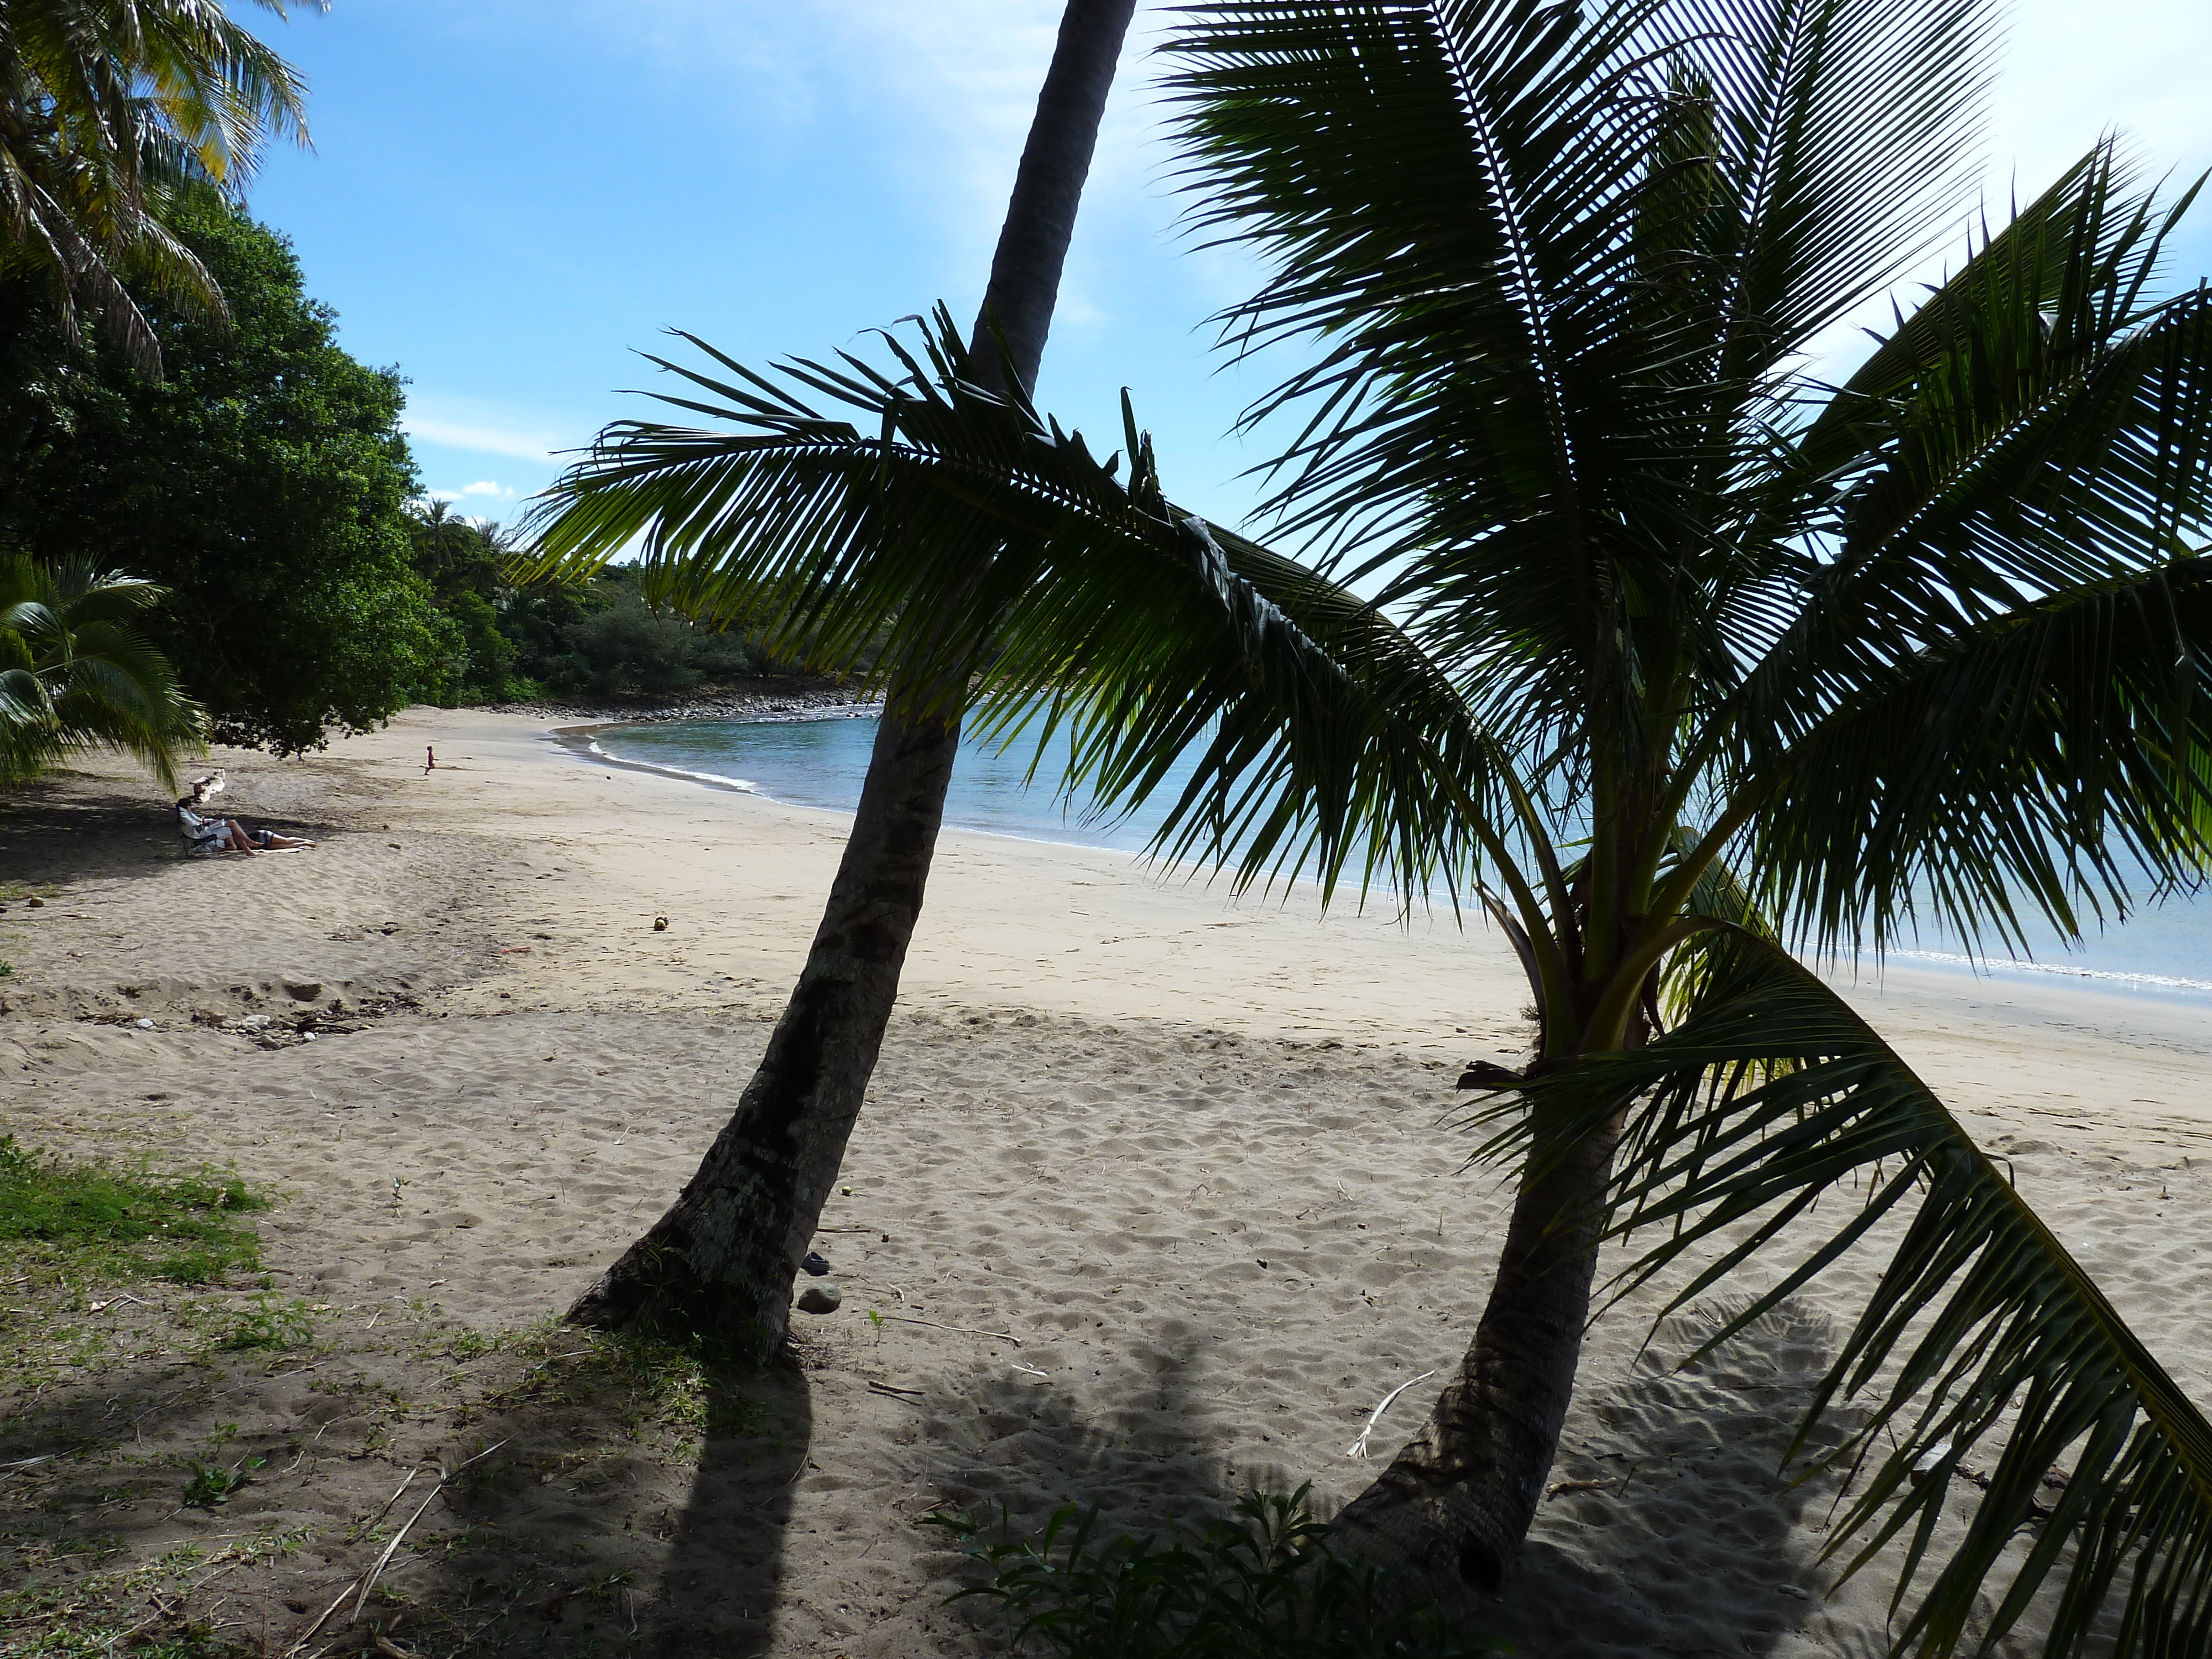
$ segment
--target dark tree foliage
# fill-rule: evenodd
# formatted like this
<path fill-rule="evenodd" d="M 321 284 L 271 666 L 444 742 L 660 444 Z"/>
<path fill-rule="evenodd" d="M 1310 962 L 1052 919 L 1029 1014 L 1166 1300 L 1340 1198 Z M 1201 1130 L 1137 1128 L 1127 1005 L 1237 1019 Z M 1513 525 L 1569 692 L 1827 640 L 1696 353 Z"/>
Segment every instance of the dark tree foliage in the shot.
<path fill-rule="evenodd" d="M 714 632 L 667 611 L 656 611 L 647 605 L 632 580 L 612 583 L 608 603 L 562 631 L 565 651 L 544 664 L 544 676 L 560 688 L 603 693 L 687 691 L 708 681 L 749 677 L 769 672 L 769 659 L 740 635 Z"/>
<path fill-rule="evenodd" d="M 776 668 L 769 656 L 742 633 L 719 631 L 647 605 L 633 567 L 613 567 L 590 581 L 515 586 L 507 578 L 516 550 L 510 533 L 495 522 L 462 518 L 444 501 L 410 508 L 413 568 L 432 591 L 441 656 L 422 696 L 444 705 L 529 700 L 546 696 L 662 694 L 690 691 L 703 684 L 760 676 Z"/>
<path fill-rule="evenodd" d="M 290 752 L 322 746 L 332 727 L 362 732 L 436 686 L 459 645 L 436 617 L 430 586 L 414 572 L 405 503 L 417 492 L 413 463 L 398 424 L 404 398 L 398 374 L 362 366 L 336 344 L 334 312 L 307 297 L 289 243 L 207 192 L 181 207 L 173 227 L 216 277 L 228 302 L 231 326 L 189 316 L 154 292 L 135 296 L 155 327 L 167 373 L 157 385 L 88 332 L 67 333 L 30 289 L 0 288 L 0 542 L 50 562 L 78 556 L 153 580 L 171 593 L 150 629 L 190 695 L 207 707 L 216 739 Z"/>

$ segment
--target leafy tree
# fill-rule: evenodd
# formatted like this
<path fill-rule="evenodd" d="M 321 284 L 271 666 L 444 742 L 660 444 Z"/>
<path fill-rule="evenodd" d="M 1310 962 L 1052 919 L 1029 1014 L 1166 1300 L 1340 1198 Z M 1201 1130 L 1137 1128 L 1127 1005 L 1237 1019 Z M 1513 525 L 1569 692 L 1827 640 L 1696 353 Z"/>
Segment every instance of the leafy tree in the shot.
<path fill-rule="evenodd" d="M 9 0 L 0 15 L 0 319 L 19 324 L 32 291 L 41 293 L 69 331 L 88 309 L 117 352 L 153 379 L 161 374 L 161 342 L 130 284 L 152 289 L 175 307 L 220 321 L 225 305 L 216 276 L 175 229 L 179 198 L 210 185 L 241 191 L 267 135 L 291 133 L 306 142 L 302 90 L 289 64 L 209 0 Z M 282 18 L 285 0 L 258 0 Z"/>
<path fill-rule="evenodd" d="M 575 1320 L 614 1328 L 668 1323 L 721 1328 L 766 1355 L 784 1335 L 794 1276 L 842 1159 L 895 1000 L 902 961 L 919 915 L 960 735 L 960 712 L 945 688 L 964 684 L 975 650 L 944 635 L 937 654 L 909 654 L 894 672 L 848 842 L 801 976 L 734 1115 L 675 1204 L 570 1310 Z M 1134 0 L 1068 0 L 1002 228 L 973 338 L 978 353 L 968 369 L 985 391 L 1025 400 L 1038 368 L 1080 198 Z M 632 495 L 579 486 L 554 533 L 556 547 L 581 550 L 580 567 L 596 568 L 622 544 L 604 532 L 617 518 L 642 530 L 655 514 L 631 510 Z M 781 636 L 789 651 L 843 666 L 873 656 L 883 638 L 865 628 L 823 653 L 803 628 Z M 649 546 L 656 558 L 684 545 L 714 512 L 678 526 L 655 525 Z M 637 471 L 631 456 L 605 450 L 586 472 L 601 483 Z M 966 562 L 972 538 L 945 544 L 965 580 L 983 576 L 988 561 Z M 698 610 L 680 581 L 659 596 Z"/>
<path fill-rule="evenodd" d="M 152 629 L 191 695 L 209 709 L 215 738 L 290 751 L 322 745 L 331 726 L 364 731 L 437 682 L 453 643 L 437 629 L 428 586 L 413 573 L 405 503 L 417 493 L 412 462 L 397 424 L 404 400 L 397 373 L 362 366 L 336 344 L 332 311 L 307 297 L 289 244 L 204 191 L 178 212 L 179 232 L 219 281 L 231 309 L 228 326 L 180 311 L 151 291 L 140 299 L 162 343 L 168 374 L 156 384 L 112 349 L 82 351 L 81 339 L 49 316 L 0 343 L 0 541 L 51 562 L 74 557 L 133 569 L 169 590 Z"/>
<path fill-rule="evenodd" d="M 688 691 L 708 679 L 747 677 L 762 672 L 766 660 L 740 636 L 702 629 L 684 617 L 650 607 L 633 584 L 618 586 L 611 604 L 577 622 L 565 631 L 566 655 L 551 664 L 555 684 L 602 695 L 633 691 L 663 693 Z"/>
<path fill-rule="evenodd" d="M 534 584 L 509 590 L 499 609 L 499 623 L 503 636 L 514 647 L 517 675 L 530 686 L 561 692 L 579 691 L 587 687 L 589 666 L 576 653 L 574 641 L 580 626 L 616 602 L 619 586 L 603 578 L 586 582 Z"/>
<path fill-rule="evenodd" d="M 148 644 L 136 623 L 161 597 L 160 590 L 131 577 L 99 573 L 82 561 L 49 568 L 17 555 L 0 559 L 0 787 L 16 784 L 71 751 L 100 747 L 131 754 L 173 789 L 177 753 L 200 746 L 201 712 L 180 693 L 167 660 Z"/>
<path fill-rule="evenodd" d="M 428 587 L 436 613 L 434 626 L 442 642 L 441 669 L 419 690 L 425 699 L 450 706 L 465 702 L 501 701 L 514 694 L 515 647 L 501 629 L 497 601 L 504 590 L 505 548 L 495 524 L 471 520 L 453 512 L 450 502 L 441 500 L 409 505 L 408 521 L 412 568 Z"/>
<path fill-rule="evenodd" d="M 708 681 L 754 677 L 769 671 L 770 660 L 746 635 L 701 627 L 686 617 L 647 604 L 632 567 L 616 567 L 586 582 L 516 586 L 512 579 L 522 558 L 514 534 L 489 520 L 471 520 L 453 512 L 449 502 L 432 500 L 409 507 L 413 568 L 429 586 L 446 653 L 441 669 L 422 694 L 430 701 L 452 704 L 532 698 L 548 694 L 599 696 L 686 692 Z"/>
<path fill-rule="evenodd" d="M 1075 771 L 1113 802 L 1142 798 L 1182 753 L 1198 759 L 1160 845 L 1223 857 L 1244 883 L 1296 867 L 1340 882 L 1479 895 L 1522 957 L 1539 1012 L 1535 1059 L 1463 1079 L 1492 1096 L 1485 1154 L 1517 1169 L 1516 1198 L 1489 1302 L 1465 1361 L 1411 1443 L 1337 1524 L 1372 1554 L 1481 1582 L 1502 1572 L 1540 1501 L 1573 1384 L 1601 1237 L 1630 1245 L 1627 1286 L 1680 1264 L 1692 1297 L 1755 1259 L 1763 1281 L 1715 1343 L 1803 1286 L 1839 1251 L 1893 1222 L 1894 1254 L 1815 1401 L 1868 1400 L 1830 1462 L 1863 1468 L 1832 1534 L 1856 1566 L 1893 1538 L 1903 1547 L 1899 1647 L 1950 1654 L 1991 1576 L 1991 1643 L 2050 1585 L 2048 1651 L 2071 1652 L 2116 1595 L 2118 1652 L 2202 1653 L 2212 1646 L 2212 1427 L 1933 1091 L 1797 957 L 1876 952 L 1924 920 L 2002 948 L 2036 912 L 2068 938 L 2160 890 L 2204 880 L 2212 841 L 2212 289 L 2166 288 L 2159 256 L 2177 216 L 2102 146 L 2011 217 L 1835 385 L 1808 364 L 1831 326 L 1884 296 L 1944 221 L 1996 36 L 1986 7 L 1947 0 L 1621 0 L 1591 12 L 1529 0 L 1274 0 L 1192 9 L 1172 82 L 1200 221 L 1274 262 L 1267 286 L 1227 319 L 1237 341 L 1310 340 L 1319 355 L 1259 407 L 1301 416 L 1277 471 L 1276 521 L 1315 550 L 1296 561 L 1173 507 L 1132 417 L 1127 473 L 1026 406 L 981 388 L 949 327 L 896 365 L 691 372 L 685 405 L 724 429 L 627 423 L 566 478 L 548 550 L 584 562 L 643 532 L 660 580 L 707 616 L 769 614 L 831 649 L 894 618 L 892 672 L 990 637 L 985 717 L 1006 722 L 1035 698 L 1072 728 Z M 1955 1498 L 1972 1516 L 1948 1559 L 1930 1557 L 1933 1518 Z M 2063 1494 L 2039 1517 L 2042 1477 L 2063 1457 Z"/>

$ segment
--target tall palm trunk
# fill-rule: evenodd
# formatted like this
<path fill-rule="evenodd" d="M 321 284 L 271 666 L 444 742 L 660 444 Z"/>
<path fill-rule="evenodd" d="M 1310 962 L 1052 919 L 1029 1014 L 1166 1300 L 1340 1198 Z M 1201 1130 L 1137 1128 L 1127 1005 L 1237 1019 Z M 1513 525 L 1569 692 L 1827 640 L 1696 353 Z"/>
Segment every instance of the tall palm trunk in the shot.
<path fill-rule="evenodd" d="M 927 706 L 926 685 L 893 684 L 878 730 L 851 836 L 800 980 L 734 1113 L 675 1204 L 572 1308 L 571 1319 L 603 1327 L 656 1326 L 720 1331 L 740 1338 L 764 1357 L 785 1333 L 792 1284 L 840 1166 L 891 1011 L 905 955 L 919 916 L 960 735 L 959 717 Z M 1032 390 L 1097 132 L 1135 0 L 1069 0 L 1019 168 L 972 343 L 976 380 L 994 391 Z"/>

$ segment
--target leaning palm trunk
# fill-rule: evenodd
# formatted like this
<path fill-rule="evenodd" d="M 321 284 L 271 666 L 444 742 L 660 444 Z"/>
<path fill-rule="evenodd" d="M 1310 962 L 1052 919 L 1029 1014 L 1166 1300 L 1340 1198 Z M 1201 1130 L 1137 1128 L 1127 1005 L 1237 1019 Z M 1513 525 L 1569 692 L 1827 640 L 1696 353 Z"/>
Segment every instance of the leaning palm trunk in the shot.
<path fill-rule="evenodd" d="M 1617 1131 L 1590 1136 L 1559 1166 L 1524 1174 L 1511 1215 L 1487 1306 L 1457 1375 L 1439 1396 L 1426 1423 L 1376 1481 L 1337 1517 L 1332 1531 L 1376 1563 L 1407 1571 L 1405 1582 L 1419 1585 L 1457 1578 L 1485 1589 L 1496 1589 L 1537 1513 L 1570 1404 L 1590 1304 L 1599 1231 L 1595 1220 L 1611 1172 Z"/>
<path fill-rule="evenodd" d="M 842 1160 L 895 1000 L 904 957 L 920 915 L 958 743 L 965 659 L 955 650 L 891 684 L 848 843 L 801 977 L 732 1117 L 673 1206 L 572 1308 L 572 1319 L 607 1328 L 670 1323 L 732 1334 L 763 1355 L 783 1337 L 793 1280 Z M 975 380 L 988 391 L 1027 398 L 1037 371 L 1098 126 L 1135 0 L 1070 0 L 1023 157 L 969 352 Z"/>

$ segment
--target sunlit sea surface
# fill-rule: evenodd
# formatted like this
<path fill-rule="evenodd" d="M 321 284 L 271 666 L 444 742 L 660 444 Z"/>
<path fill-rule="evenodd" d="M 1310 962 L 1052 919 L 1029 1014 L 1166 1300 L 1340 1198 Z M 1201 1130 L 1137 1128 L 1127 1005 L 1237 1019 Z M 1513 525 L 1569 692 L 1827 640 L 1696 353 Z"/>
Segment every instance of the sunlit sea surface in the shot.
<path fill-rule="evenodd" d="M 857 803 L 877 725 L 867 717 L 781 722 L 710 721 L 623 726 L 597 730 L 590 741 L 610 757 L 716 785 L 739 787 L 792 805 L 850 812 Z M 1026 781 L 1037 750 L 1034 738 L 1024 737 L 1005 751 L 969 742 L 957 765 L 945 809 L 948 826 L 1021 838 L 1137 852 L 1146 848 L 1189 772 L 1178 767 L 1148 804 L 1126 817 L 1103 819 L 1088 811 L 1087 798 L 1071 804 L 1052 792 L 1066 759 L 1066 744 L 1056 738 L 1043 757 L 1035 787 Z M 2212 893 L 2172 899 L 2090 939 L 2084 950 L 2066 952 L 2049 929 L 2038 927 L 2031 937 L 2034 961 L 1984 965 L 1990 975 L 2212 1005 Z M 1968 972 L 1972 964 L 1954 942 L 1930 936 L 1892 955 L 1899 965 Z"/>

